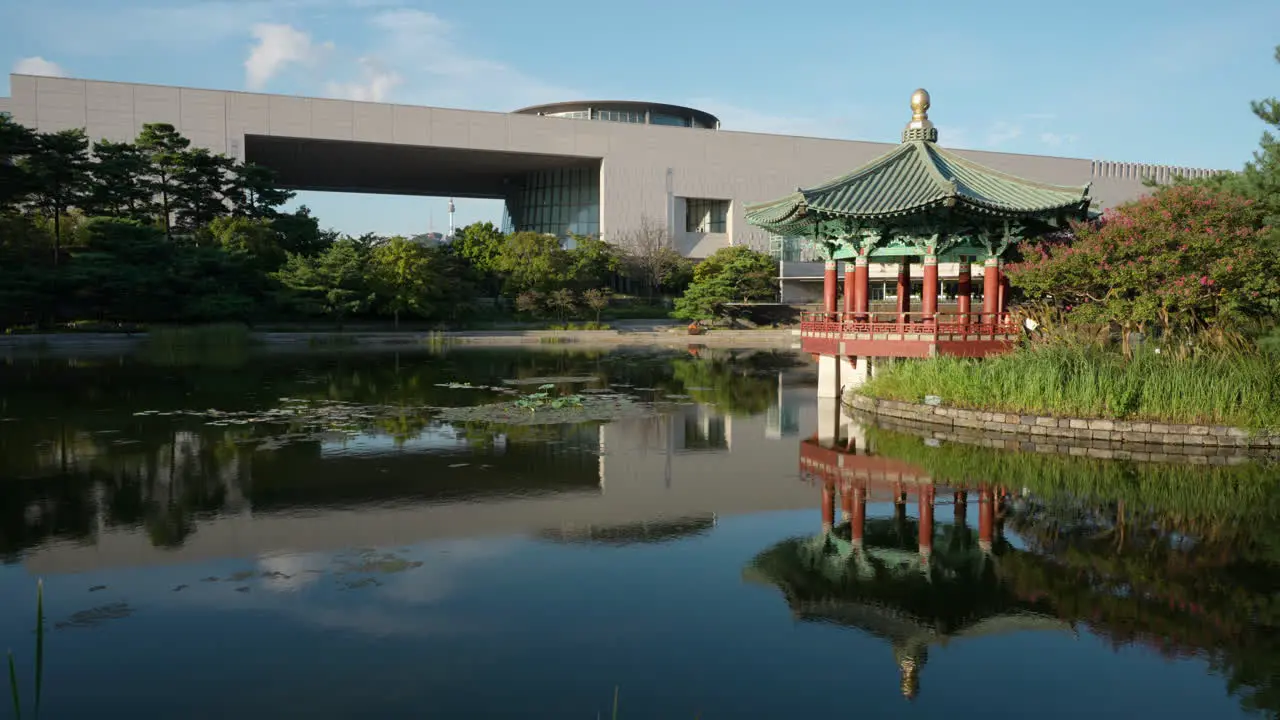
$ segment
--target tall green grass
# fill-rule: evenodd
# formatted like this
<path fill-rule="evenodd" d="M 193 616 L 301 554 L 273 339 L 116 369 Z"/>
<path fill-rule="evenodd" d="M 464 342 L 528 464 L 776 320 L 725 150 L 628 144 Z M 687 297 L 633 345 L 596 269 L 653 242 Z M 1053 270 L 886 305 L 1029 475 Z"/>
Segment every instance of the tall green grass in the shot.
<path fill-rule="evenodd" d="M 34 700 L 33 717 L 39 717 L 41 704 L 43 673 L 44 635 L 43 588 L 43 583 L 41 579 L 37 584 L 37 609 L 36 632 L 35 669 Z M 14 711 L 14 717 L 20 719 L 22 715 L 22 704 L 15 660 L 11 648 L 8 652 L 8 667 L 11 695 Z"/>
<path fill-rule="evenodd" d="M 142 355 L 145 360 L 153 364 L 165 366 L 240 365 L 246 360 L 252 341 L 250 331 L 245 325 L 234 323 L 221 323 L 195 326 L 163 326 L 150 328 L 142 348 Z"/>
<path fill-rule="evenodd" d="M 1063 416 L 1233 425 L 1254 428 L 1280 426 L 1280 356 L 1265 352 L 1247 352 L 1236 350 L 1207 350 L 1180 357 L 1148 347 L 1139 349 L 1131 358 L 1101 346 L 1049 345 L 1017 350 L 1010 354 L 978 360 L 948 357 L 893 363 L 859 390 L 869 397 L 919 403 L 927 395 L 940 396 L 946 406 L 972 409 Z"/>

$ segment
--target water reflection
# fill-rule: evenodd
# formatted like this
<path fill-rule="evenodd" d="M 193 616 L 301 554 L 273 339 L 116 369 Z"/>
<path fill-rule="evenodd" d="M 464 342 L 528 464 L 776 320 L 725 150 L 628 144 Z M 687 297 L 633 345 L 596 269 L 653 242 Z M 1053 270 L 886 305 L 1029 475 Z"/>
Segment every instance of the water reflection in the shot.
<path fill-rule="evenodd" d="M 1089 630 L 1117 649 L 1136 644 L 1170 658 L 1203 658 L 1247 710 L 1280 712 L 1280 595 L 1280 538 L 1275 531 L 1280 480 L 1273 465 L 1263 462 L 1230 467 L 1189 467 L 1013 453 L 931 443 L 917 437 L 845 423 L 824 437 L 821 432 L 799 443 L 802 477 L 820 487 L 821 530 L 812 535 L 787 539 L 760 552 L 743 571 L 746 578 L 778 587 L 797 618 L 855 628 L 888 643 L 900 671 L 902 695 L 916 699 L 930 646 L 997 633 Z M 891 503 L 891 518 L 867 518 L 867 502 Z M 950 504 L 952 521 L 936 522 L 935 515 Z M 977 533 L 968 523 L 968 509 L 977 504 Z"/>

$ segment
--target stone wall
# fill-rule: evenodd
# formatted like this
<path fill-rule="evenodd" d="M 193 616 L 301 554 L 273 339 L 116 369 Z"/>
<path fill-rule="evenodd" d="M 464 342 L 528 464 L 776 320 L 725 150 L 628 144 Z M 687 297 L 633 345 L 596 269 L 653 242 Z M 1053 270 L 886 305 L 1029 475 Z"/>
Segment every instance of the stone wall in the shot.
<path fill-rule="evenodd" d="M 1055 417 L 969 410 L 875 399 L 854 393 L 845 398 L 850 409 L 873 418 L 877 425 L 931 437 L 999 448 L 1068 454 L 1100 458 L 1163 461 L 1191 458 L 1191 462 L 1216 464 L 1229 462 L 1230 458 L 1280 454 L 1280 432 L 1254 431 L 1234 427 Z"/>

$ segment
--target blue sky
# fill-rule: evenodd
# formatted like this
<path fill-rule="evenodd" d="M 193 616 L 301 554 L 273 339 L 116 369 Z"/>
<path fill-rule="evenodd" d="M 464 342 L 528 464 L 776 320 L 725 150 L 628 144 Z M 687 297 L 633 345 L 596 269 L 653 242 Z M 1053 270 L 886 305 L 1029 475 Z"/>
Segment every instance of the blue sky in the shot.
<path fill-rule="evenodd" d="M 948 146 L 1202 167 L 1238 168 L 1248 157 L 1264 127 L 1249 113 L 1248 100 L 1280 94 L 1280 67 L 1271 58 L 1280 38 L 1280 3 L 1273 0 L 1081 0 L 1070 2 L 916 0 L 912 3 L 754 0 L 458 0 L 0 0 L 0 64 L 10 69 L 86 78 L 341 97 L 493 110 L 575 98 L 643 99 L 693 105 L 718 114 L 724 128 L 895 142 L 906 117 L 909 92 L 922 85 L 934 96 L 931 116 Z M 446 229 L 445 200 L 310 193 L 300 197 L 329 225 L 350 232 L 410 233 Z M 497 218 L 501 207 L 486 201 L 458 201 L 458 222 Z"/>

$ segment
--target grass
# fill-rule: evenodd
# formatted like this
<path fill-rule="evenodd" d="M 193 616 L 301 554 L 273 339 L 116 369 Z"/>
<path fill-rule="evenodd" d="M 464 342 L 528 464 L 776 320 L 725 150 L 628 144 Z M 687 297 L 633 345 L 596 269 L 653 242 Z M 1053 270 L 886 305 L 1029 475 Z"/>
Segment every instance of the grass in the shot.
<path fill-rule="evenodd" d="M 581 323 L 575 323 L 555 324 L 547 326 L 547 330 L 560 331 L 587 331 L 608 330 L 612 329 L 609 324 L 593 321 Z"/>
<path fill-rule="evenodd" d="M 245 325 L 236 323 L 218 323 L 204 325 L 182 326 L 159 326 L 149 329 L 142 350 L 143 357 L 151 363 L 164 366 L 207 365 L 238 365 L 244 362 L 252 342 L 250 331 Z"/>
<path fill-rule="evenodd" d="M 39 717 L 41 702 L 43 673 L 44 635 L 43 583 L 41 579 L 37 584 L 37 608 L 36 631 L 35 670 L 34 701 L 33 717 Z M 14 711 L 14 717 L 20 719 L 22 715 L 22 704 L 15 662 L 12 650 L 8 650 L 8 668 L 11 694 Z"/>
<path fill-rule="evenodd" d="M 949 357 L 900 362 L 887 367 L 859 390 L 869 397 L 919 403 L 927 395 L 939 396 L 946 406 L 970 409 L 1061 416 L 1231 425 L 1251 428 L 1280 427 L 1280 357 L 1264 351 L 1203 350 L 1180 357 L 1148 347 L 1139 348 L 1129 360 L 1117 351 L 1098 346 L 1049 345 L 1018 350 L 1006 355 L 979 360 Z"/>

